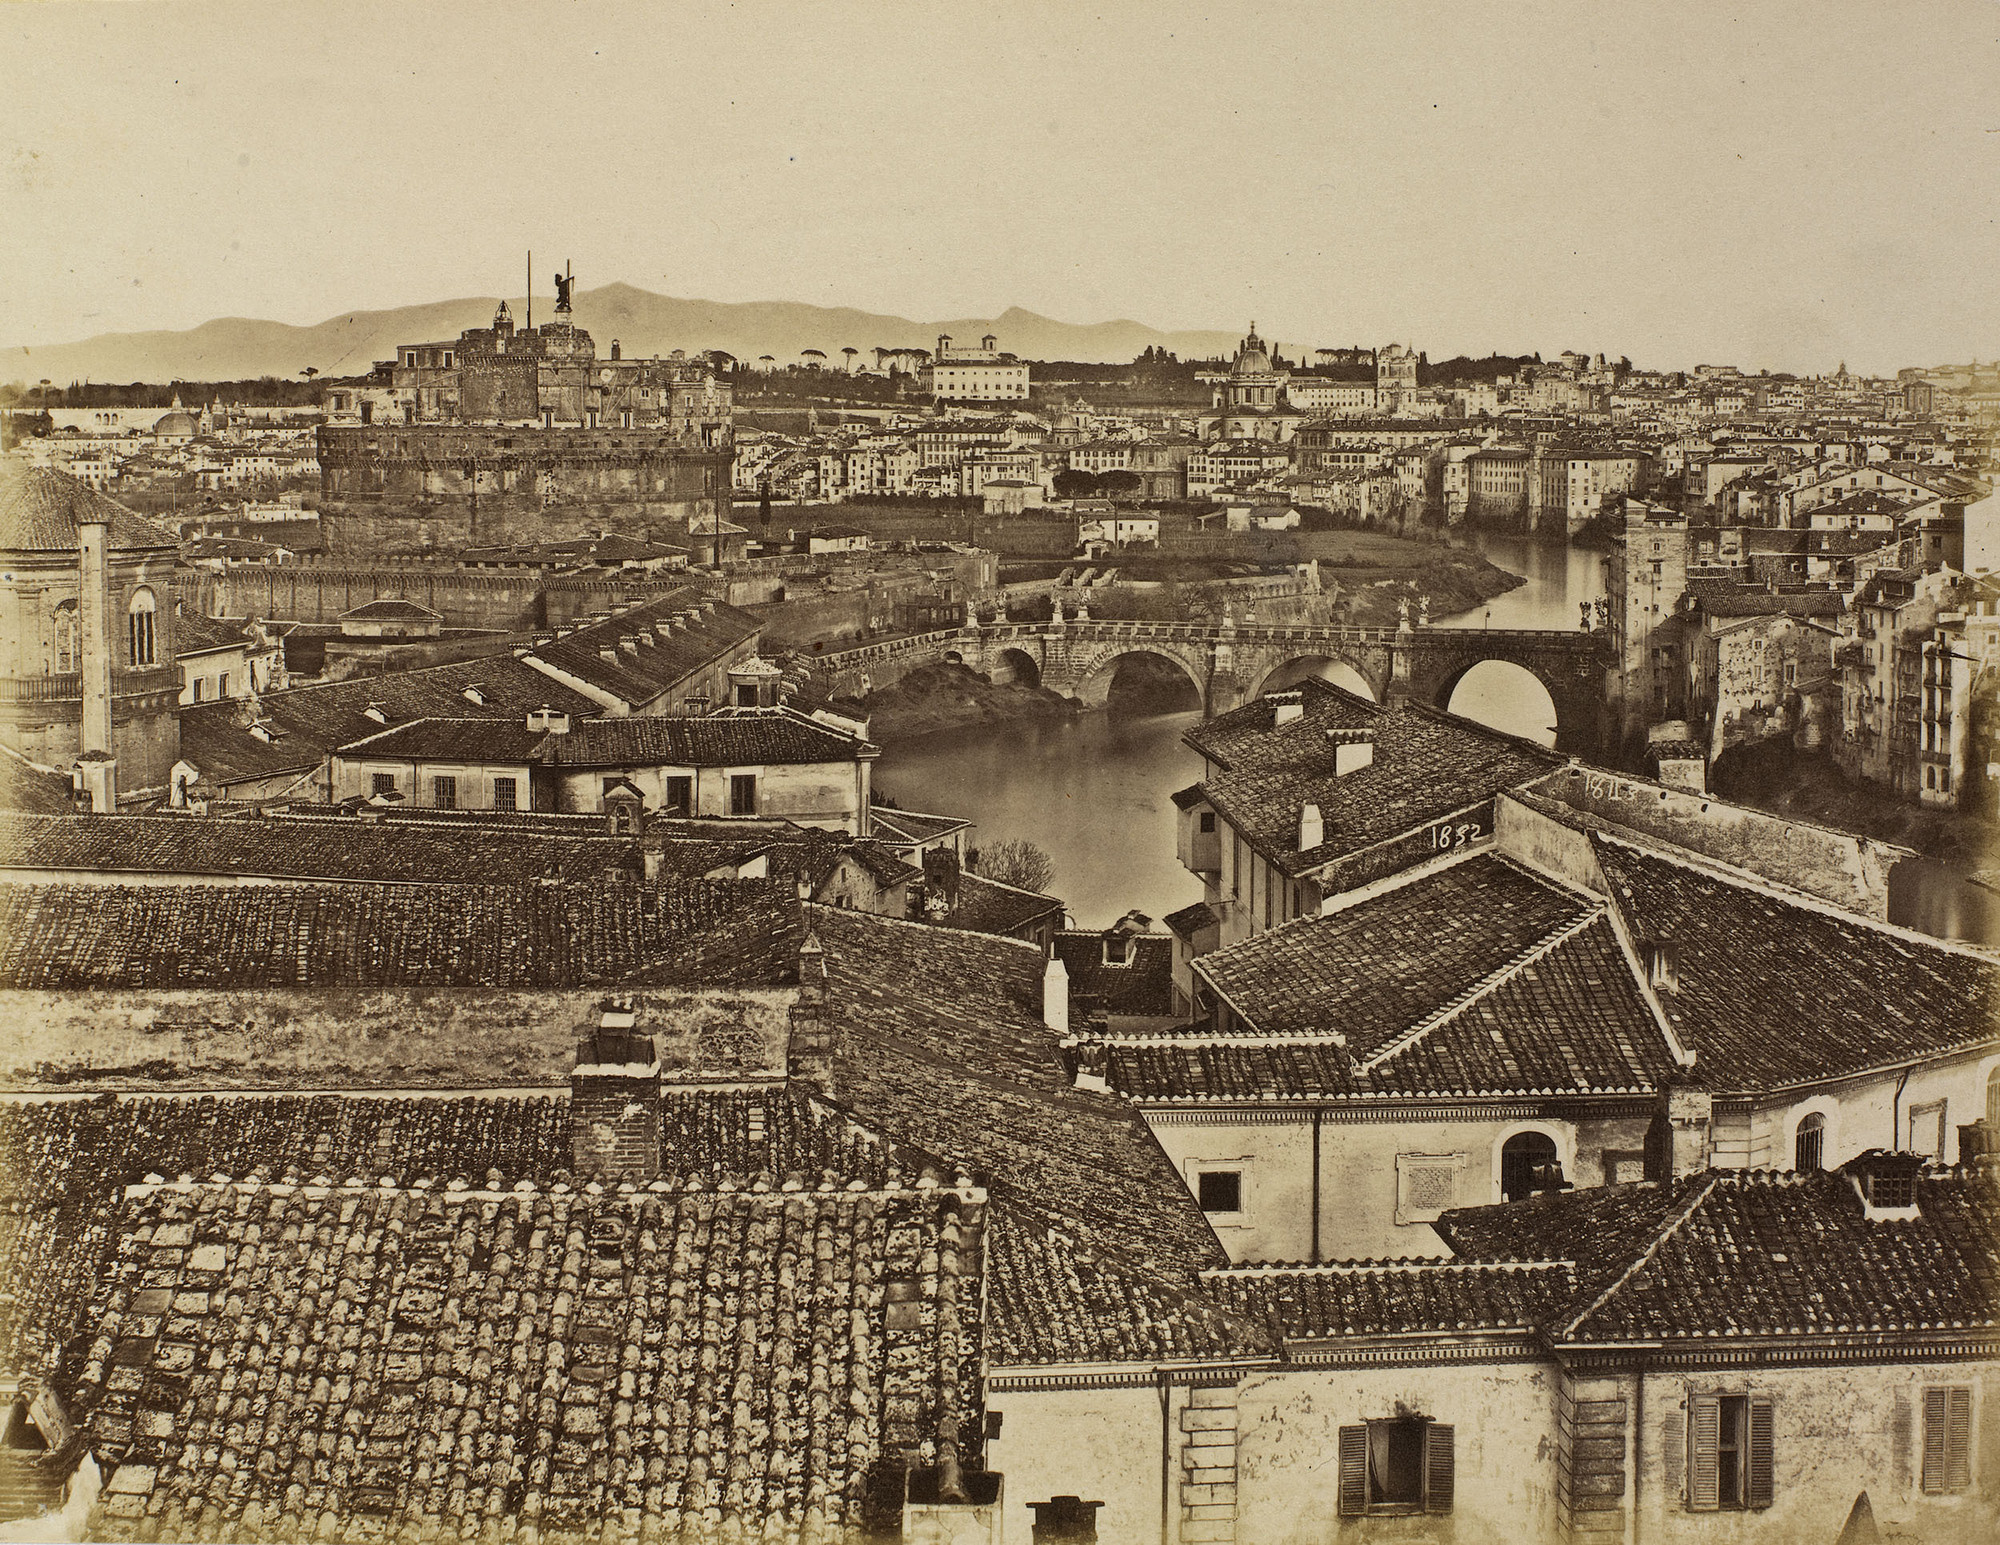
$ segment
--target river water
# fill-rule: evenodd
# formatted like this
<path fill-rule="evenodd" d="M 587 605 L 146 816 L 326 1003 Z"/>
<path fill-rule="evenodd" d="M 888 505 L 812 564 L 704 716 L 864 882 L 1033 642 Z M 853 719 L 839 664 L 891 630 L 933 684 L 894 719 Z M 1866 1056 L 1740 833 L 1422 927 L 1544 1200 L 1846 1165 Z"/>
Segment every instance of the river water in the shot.
<path fill-rule="evenodd" d="M 1197 712 L 1128 716 L 1107 712 L 1068 720 L 1016 722 L 907 742 L 888 749 L 877 766 L 874 785 L 906 808 L 956 815 L 976 822 L 975 842 L 1024 837 L 1049 853 L 1057 871 L 1049 889 L 1064 898 L 1078 927 L 1103 927 L 1134 907 L 1155 919 L 1201 898 L 1201 886 L 1176 860 L 1173 792 L 1200 777 L 1201 759 L 1181 744 L 1180 736 L 1200 719 Z M 1528 579 L 1526 584 L 1467 614 L 1432 621 L 1454 626 L 1509 628 L 1574 628 L 1579 604 L 1603 594 L 1597 554 L 1482 534 L 1475 540 L 1491 561 Z M 1457 689 L 1451 707 L 1504 730 L 1553 743 L 1553 711 L 1544 688 L 1515 667 L 1477 666 Z M 1359 678 L 1335 666 L 1323 674 L 1359 690 Z"/>

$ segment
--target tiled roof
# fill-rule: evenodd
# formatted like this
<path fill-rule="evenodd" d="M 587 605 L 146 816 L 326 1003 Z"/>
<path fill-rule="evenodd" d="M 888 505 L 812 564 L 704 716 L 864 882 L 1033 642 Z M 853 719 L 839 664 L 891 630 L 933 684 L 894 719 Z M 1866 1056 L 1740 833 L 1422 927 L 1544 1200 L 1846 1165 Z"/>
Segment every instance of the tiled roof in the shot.
<path fill-rule="evenodd" d="M 2000 1324 L 2000 1262 L 1992 1243 L 2000 1234 L 2000 1193 L 1990 1176 L 1937 1171 L 1917 1179 L 1917 1218 L 1900 1221 L 1868 1220 L 1856 1188 L 1844 1173 L 1777 1174 L 1713 1169 L 1674 1182 L 1596 1189 L 1444 1214 L 1435 1227 L 1455 1250 L 1473 1255 L 1560 1256 L 1577 1262 L 1578 1293 L 1544 1323 L 1555 1340 L 1580 1343 L 1780 1335 L 1829 1335 L 1987 1328 Z"/>
<path fill-rule="evenodd" d="M 1310 679 L 1299 686 L 1305 712 L 1290 724 L 1273 725 L 1273 704 L 1262 698 L 1189 730 L 1184 740 L 1218 769 L 1196 787 L 1234 829 L 1283 872 L 1296 875 L 1451 814 L 1545 773 L 1562 762 L 1553 752 L 1413 702 L 1383 708 L 1329 684 Z M 1375 741 L 1372 763 L 1336 778 L 1328 730 L 1372 730 Z M 1300 809 L 1306 802 L 1320 806 L 1326 840 L 1306 853 L 1297 848 Z"/>
<path fill-rule="evenodd" d="M 120 1465 L 91 1522 L 95 1538 L 216 1538 L 246 1527 L 282 1536 L 477 1529 L 505 1515 L 557 1537 L 595 1532 L 607 1516 L 650 1517 L 661 1536 L 840 1537 L 870 1521 L 875 1464 L 905 1453 L 922 1463 L 977 1429 L 982 1206 L 975 1191 L 798 1189 L 724 1183 L 610 1193 L 453 1194 L 402 1189 L 162 1188 L 127 1205 L 123 1241 L 78 1391 L 99 1460 Z"/>
<path fill-rule="evenodd" d="M 580 721 L 561 733 L 491 719 L 425 718 L 378 731 L 339 747 L 342 757 L 357 759 L 372 757 L 603 768 L 638 765 L 733 766 L 849 761 L 879 754 L 872 744 L 819 723 L 788 707 L 728 708 L 701 716 L 614 718 Z"/>
<path fill-rule="evenodd" d="M 328 881 L 517 884 L 544 878 L 596 884 L 613 868 L 641 874 L 640 839 L 605 835 L 602 821 L 593 817 L 586 831 L 538 832 L 470 824 L 367 822 L 352 817 L 219 819 L 179 815 L 35 816 L 0 813 L 0 870 L 133 872 L 201 876 L 267 876 Z"/>
<path fill-rule="evenodd" d="M 1008 1210 L 1074 1234 L 1099 1252 L 1113 1252 L 1171 1278 L 1223 1260 L 1213 1233 L 1176 1170 L 1136 1111 L 1120 1097 L 1074 1089 L 1058 1055 L 1055 1036 L 1039 1018 L 1043 961 L 1032 945 L 814 906 L 807 913 L 827 952 L 829 1006 L 840 1031 L 836 1094 L 865 1123 L 933 1153 L 977 1165 Z"/>
<path fill-rule="evenodd" d="M 1191 939 L 1193 935 L 1205 929 L 1218 926 L 1220 920 L 1206 902 L 1197 902 L 1169 914 L 1162 920 L 1169 932 L 1183 939 Z"/>
<path fill-rule="evenodd" d="M 10 747 L 0 745 L 0 810 L 27 812 L 49 815 L 73 813 L 76 809 L 72 780 L 65 774 L 46 771 L 28 761 Z"/>
<path fill-rule="evenodd" d="M 1844 609 L 1843 597 L 1837 592 L 1826 588 L 1774 591 L 1766 587 L 1734 584 L 1726 581 L 1697 581 L 1690 582 L 1688 589 L 1693 603 L 1701 612 L 1717 617 L 1780 615 L 1838 617 Z"/>
<path fill-rule="evenodd" d="M 927 842 L 969 828 L 972 823 L 962 818 L 917 812 L 878 805 L 871 807 L 871 829 L 876 837 L 894 844 Z"/>
<path fill-rule="evenodd" d="M 1059 898 L 1026 890 L 982 877 L 967 870 L 958 875 L 954 904 L 941 920 L 949 928 L 1006 936 L 1054 912 L 1059 919 L 1064 904 Z"/>
<path fill-rule="evenodd" d="M 192 1099 L 135 1097 L 0 1102 L 0 1369 L 36 1371 L 73 1335 L 118 1242 L 114 1225 L 118 1190 L 151 1174 L 205 1177 L 217 1173 L 345 1184 L 350 1178 L 481 1182 L 489 1175 L 542 1185 L 567 1178 L 571 1155 L 567 1090 L 536 1095 L 385 1098 L 292 1092 Z M 775 1085 L 746 1091 L 672 1090 L 659 1103 L 662 1149 L 675 1174 L 714 1182 L 724 1176 L 858 1180 L 878 1188 L 911 1159 L 843 1113 L 802 1092 Z"/>
<path fill-rule="evenodd" d="M 526 728 L 525 720 L 450 718 L 424 718 L 378 730 L 339 747 L 336 754 L 347 760 L 390 759 L 526 765 L 541 760 L 544 746 L 552 737 L 547 730 Z"/>
<path fill-rule="evenodd" d="M 690 585 L 659 595 L 600 622 L 590 623 L 535 649 L 535 656 L 557 670 L 634 706 L 650 702 L 716 660 L 754 639 L 763 625 L 753 614 L 711 600 L 702 586 Z M 626 652 L 620 645 L 625 636 L 647 636 L 653 641 Z M 663 636 L 657 627 L 679 613 L 684 619 Z M 612 660 L 601 657 L 609 649 Z"/>
<path fill-rule="evenodd" d="M 1053 941 L 1054 952 L 1068 970 L 1071 998 L 1080 1002 L 1088 1001 L 1109 1015 L 1162 1016 L 1172 1013 L 1172 938 L 1165 935 L 1128 935 L 1132 958 L 1128 964 L 1113 965 L 1105 963 L 1105 934 L 1095 930 L 1058 931 Z"/>
<path fill-rule="evenodd" d="M 1390 1260 L 1345 1262 L 1310 1266 L 1248 1266 L 1204 1273 L 1208 1293 L 1243 1317 L 1263 1322 L 1283 1341 L 1435 1331 L 1453 1333 L 1532 1328 L 1571 1301 L 1575 1292 L 1574 1267 L 1567 1261 L 1522 1262 Z"/>
<path fill-rule="evenodd" d="M 1594 902 L 1543 880 L 1495 854 L 1480 854 L 1337 912 L 1296 921 L 1198 959 L 1195 966 L 1254 1032 L 1271 1036 L 1340 1034 L 1355 1055 L 1368 1055 L 1552 936 L 1578 924 L 1598 910 Z"/>
<path fill-rule="evenodd" d="M 1495 854 L 1479 854 L 1334 912 L 1286 925 L 1196 960 L 1195 971 L 1221 991 L 1239 1022 L 1108 1037 L 1108 1072 L 1112 1087 L 1146 1102 L 1651 1091 L 1677 1064 L 1599 902 L 1542 879 Z"/>
<path fill-rule="evenodd" d="M 209 618 L 195 612 L 177 613 L 173 621 L 173 641 L 177 658 L 212 651 L 249 646 L 255 647 L 255 640 L 249 637 L 244 624 Z"/>
<path fill-rule="evenodd" d="M 440 619 L 441 613 L 406 599 L 392 597 L 375 599 L 341 613 L 342 620 L 351 619 L 365 621 L 431 621 Z"/>
<path fill-rule="evenodd" d="M 176 549 L 179 539 L 172 530 L 127 508 L 70 477 L 50 469 L 29 467 L 12 457 L 0 459 L 0 551 L 76 552 L 79 521 L 94 518 L 107 522 L 111 549 Z"/>
<path fill-rule="evenodd" d="M 1273 1349 L 1259 1321 L 1234 1314 L 1219 1297 L 1116 1252 L 1093 1250 L 1080 1235 L 1031 1213 L 996 1206 L 989 1230 L 988 1337 L 990 1359 L 997 1364 L 1105 1363 L 1255 1354 Z"/>
<path fill-rule="evenodd" d="M 1834 1077 L 1954 1048 L 1986 1046 L 2000 1049 L 2000 960 L 1985 952 L 1898 929 L 1759 886 L 1592 831 L 1590 841 L 1628 931 L 1636 939 L 1670 942 L 1678 949 L 1678 987 L 1660 998 L 1682 1041 L 1697 1052 L 1699 1076 L 1714 1090 L 1754 1091 Z"/>
<path fill-rule="evenodd" d="M 653 762 L 703 766 L 812 763 L 873 757 L 879 753 L 872 744 L 816 721 L 788 707 L 730 707 L 700 716 L 599 719 L 574 727 L 568 736 L 550 736 L 545 759 L 556 766 L 612 766 Z"/>
<path fill-rule="evenodd" d="M 601 704 L 504 655 L 264 694 L 255 701 L 254 721 L 267 725 L 276 738 L 267 742 L 252 734 L 253 708 L 248 702 L 220 702 L 181 709 L 181 752 L 209 781 L 229 782 L 311 768 L 324 760 L 335 748 L 387 727 L 364 712 L 376 704 L 392 725 L 426 717 L 481 718 L 524 724 L 527 711 L 545 705 L 576 720 L 602 713 Z M 473 687 L 484 701 L 476 704 L 464 694 Z"/>
<path fill-rule="evenodd" d="M 661 884 L 392 886 L 388 885 L 0 885 L 0 987 L 44 989 L 197 987 L 579 987 L 593 984 L 694 982 L 743 985 L 779 982 L 795 964 L 796 896 L 789 881 L 679 882 Z"/>

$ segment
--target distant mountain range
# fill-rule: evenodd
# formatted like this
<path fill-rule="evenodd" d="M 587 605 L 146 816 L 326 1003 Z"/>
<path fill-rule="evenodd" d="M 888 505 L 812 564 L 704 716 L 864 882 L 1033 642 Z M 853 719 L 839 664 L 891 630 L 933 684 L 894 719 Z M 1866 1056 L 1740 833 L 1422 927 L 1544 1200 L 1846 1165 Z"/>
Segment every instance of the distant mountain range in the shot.
<path fill-rule="evenodd" d="M 576 322 L 591 332 L 603 357 L 616 338 L 628 357 L 720 349 L 750 363 L 765 355 L 792 364 L 805 349 L 820 349 L 839 365 L 843 347 L 859 350 L 859 364 L 874 365 L 874 348 L 931 348 L 942 332 L 964 345 L 994 333 L 1001 348 L 1027 358 L 1107 363 L 1129 361 L 1148 347 L 1161 346 L 1184 358 L 1215 358 L 1234 350 L 1238 335 L 1220 331 L 1164 332 L 1129 320 L 1071 325 L 1013 307 L 997 318 L 931 322 L 788 302 L 727 303 L 674 298 L 617 283 L 574 296 Z M 381 311 L 349 312 L 309 328 L 245 318 L 218 319 L 188 330 L 105 334 L 75 343 L 39 347 L 15 346 L 0 352 L 0 381 L 125 383 L 296 376 L 309 366 L 326 376 L 363 374 L 374 360 L 391 358 L 398 344 L 454 340 L 462 330 L 489 325 L 499 298 L 474 297 Z M 554 299 L 535 298 L 539 322 L 554 315 Z M 509 298 L 518 325 L 526 322 L 519 298 Z"/>

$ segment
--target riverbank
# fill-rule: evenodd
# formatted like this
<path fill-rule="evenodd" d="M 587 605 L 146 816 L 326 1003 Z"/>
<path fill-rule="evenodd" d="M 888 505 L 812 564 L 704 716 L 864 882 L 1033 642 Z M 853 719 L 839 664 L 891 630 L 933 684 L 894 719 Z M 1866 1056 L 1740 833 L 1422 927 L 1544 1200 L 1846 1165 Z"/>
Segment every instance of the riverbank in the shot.
<path fill-rule="evenodd" d="M 1526 584 L 1526 577 L 1495 565 L 1474 549 L 1436 549 L 1437 556 L 1405 570 L 1374 576 L 1364 569 L 1322 571 L 1323 578 L 1337 581 L 1343 586 L 1336 609 L 1337 620 L 1359 626 L 1378 627 L 1396 626 L 1402 616 L 1402 602 L 1408 602 L 1413 620 L 1422 613 L 1422 602 L 1429 601 L 1428 613 L 1434 620 L 1466 612 Z"/>
<path fill-rule="evenodd" d="M 941 663 L 912 670 L 894 685 L 868 694 L 860 703 L 869 720 L 869 739 L 880 745 L 896 745 L 946 731 L 972 729 L 1007 721 L 1068 719 L 1084 712 L 1081 704 L 1052 690 L 1012 683 L 995 684 L 961 664 Z"/>
<path fill-rule="evenodd" d="M 1789 746 L 1769 745 L 1756 748 L 1738 748 L 1724 754 L 1711 771 L 1710 788 L 1721 798 L 1777 814 L 1854 832 L 1907 848 L 1968 876 L 2000 864 L 2000 826 L 1972 814 L 1924 808 L 1897 800 L 1874 785 L 1848 779 L 1827 757 L 1797 754 Z"/>

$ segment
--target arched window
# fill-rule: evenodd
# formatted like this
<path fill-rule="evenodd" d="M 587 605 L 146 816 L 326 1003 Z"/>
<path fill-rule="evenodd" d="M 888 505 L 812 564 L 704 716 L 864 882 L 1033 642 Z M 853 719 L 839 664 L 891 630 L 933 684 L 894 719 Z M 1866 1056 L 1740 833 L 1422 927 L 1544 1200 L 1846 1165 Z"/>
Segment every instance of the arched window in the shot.
<path fill-rule="evenodd" d="M 56 673 L 69 673 L 78 669 L 77 656 L 78 604 L 72 600 L 65 600 L 57 605 L 53 613 L 54 651 L 54 669 Z"/>
<path fill-rule="evenodd" d="M 1501 1187 L 1503 1199 L 1507 1201 L 1520 1200 L 1550 1188 L 1558 1166 L 1558 1150 L 1555 1141 L 1545 1133 L 1528 1131 L 1518 1133 L 1506 1140 L 1501 1151 Z"/>
<path fill-rule="evenodd" d="M 142 587 L 134 592 L 128 610 L 128 638 L 130 662 L 134 668 L 157 664 L 157 645 L 155 629 L 155 599 L 150 589 Z"/>
<path fill-rule="evenodd" d="M 1825 1126 L 1827 1121 L 1822 1113 L 1814 1112 L 1802 1118 L 1795 1129 L 1794 1150 L 1794 1170 L 1801 1172 L 1820 1171 L 1823 1167 Z"/>

